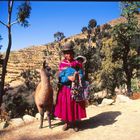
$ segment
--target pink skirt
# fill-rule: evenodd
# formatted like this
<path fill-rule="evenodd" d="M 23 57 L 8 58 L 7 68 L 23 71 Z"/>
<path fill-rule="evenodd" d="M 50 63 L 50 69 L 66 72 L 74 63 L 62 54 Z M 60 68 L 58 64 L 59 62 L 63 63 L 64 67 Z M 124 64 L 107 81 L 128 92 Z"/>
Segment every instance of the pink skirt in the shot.
<path fill-rule="evenodd" d="M 65 86 L 63 86 L 59 92 L 58 94 L 57 103 L 56 103 L 54 115 L 64 121 L 68 121 L 70 122 L 72 121 L 81 120 L 81 119 L 86 117 L 85 101 L 75 102 L 76 101 L 72 99 L 71 94 L 71 89 L 69 87 Z"/>

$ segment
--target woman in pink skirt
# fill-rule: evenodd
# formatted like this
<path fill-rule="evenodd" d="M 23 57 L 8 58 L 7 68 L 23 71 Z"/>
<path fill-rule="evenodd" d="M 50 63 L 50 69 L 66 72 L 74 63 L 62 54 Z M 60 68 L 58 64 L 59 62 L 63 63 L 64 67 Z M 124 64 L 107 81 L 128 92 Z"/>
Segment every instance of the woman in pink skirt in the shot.
<path fill-rule="evenodd" d="M 79 67 L 81 70 L 83 65 L 76 60 L 74 60 L 74 54 L 73 47 L 70 43 L 66 43 L 63 48 L 64 60 L 61 61 L 59 65 L 59 77 L 61 85 L 61 86 L 59 89 L 55 110 L 54 114 L 63 121 L 65 122 L 63 129 L 64 131 L 73 126 L 74 131 L 76 131 L 76 133 L 79 129 L 77 122 L 78 121 L 86 117 L 85 101 L 76 102 L 72 97 L 71 94 L 71 84 L 75 79 L 75 75 L 78 73 L 82 79 L 83 75 L 82 71 L 77 72 L 75 69 L 70 69 L 73 71 L 65 71 L 66 68 L 75 68 Z"/>

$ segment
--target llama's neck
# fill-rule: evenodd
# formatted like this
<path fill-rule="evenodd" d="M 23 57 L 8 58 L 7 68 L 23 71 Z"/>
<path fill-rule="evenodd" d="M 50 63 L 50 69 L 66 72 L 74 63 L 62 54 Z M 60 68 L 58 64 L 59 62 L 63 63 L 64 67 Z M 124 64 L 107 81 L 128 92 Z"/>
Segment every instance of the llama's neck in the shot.
<path fill-rule="evenodd" d="M 41 75 L 41 83 L 42 87 L 47 88 L 50 86 L 50 77 L 48 76 L 46 76 L 45 72 L 42 72 Z"/>

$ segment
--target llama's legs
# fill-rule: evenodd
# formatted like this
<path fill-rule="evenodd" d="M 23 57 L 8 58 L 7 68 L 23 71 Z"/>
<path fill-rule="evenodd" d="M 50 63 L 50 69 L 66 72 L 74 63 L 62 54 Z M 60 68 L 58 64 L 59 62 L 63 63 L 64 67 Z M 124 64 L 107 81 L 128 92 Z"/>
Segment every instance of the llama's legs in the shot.
<path fill-rule="evenodd" d="M 44 111 L 45 110 L 41 109 L 40 114 L 41 115 L 40 122 L 40 127 L 38 128 L 42 128 L 43 126 L 44 113 Z"/>
<path fill-rule="evenodd" d="M 49 128 L 51 128 L 51 121 L 50 114 L 51 113 L 47 112 L 47 116 L 48 120 Z"/>
<path fill-rule="evenodd" d="M 65 122 L 64 126 L 62 128 L 63 131 L 65 131 L 69 129 L 70 127 L 70 122 Z"/>

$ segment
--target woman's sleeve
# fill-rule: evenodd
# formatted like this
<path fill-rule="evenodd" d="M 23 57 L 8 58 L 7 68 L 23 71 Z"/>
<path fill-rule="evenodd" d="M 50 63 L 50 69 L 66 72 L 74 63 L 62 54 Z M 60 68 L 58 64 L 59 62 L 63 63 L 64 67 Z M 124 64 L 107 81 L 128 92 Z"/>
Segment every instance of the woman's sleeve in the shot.
<path fill-rule="evenodd" d="M 63 60 L 59 65 L 59 82 L 63 84 L 64 83 L 68 82 L 69 80 L 67 76 L 66 75 L 66 71 L 65 67 L 63 63 Z"/>
<path fill-rule="evenodd" d="M 66 75 L 66 71 L 64 70 L 60 72 L 59 77 L 60 81 L 62 84 L 65 83 L 69 82 L 69 80 L 67 76 Z"/>

